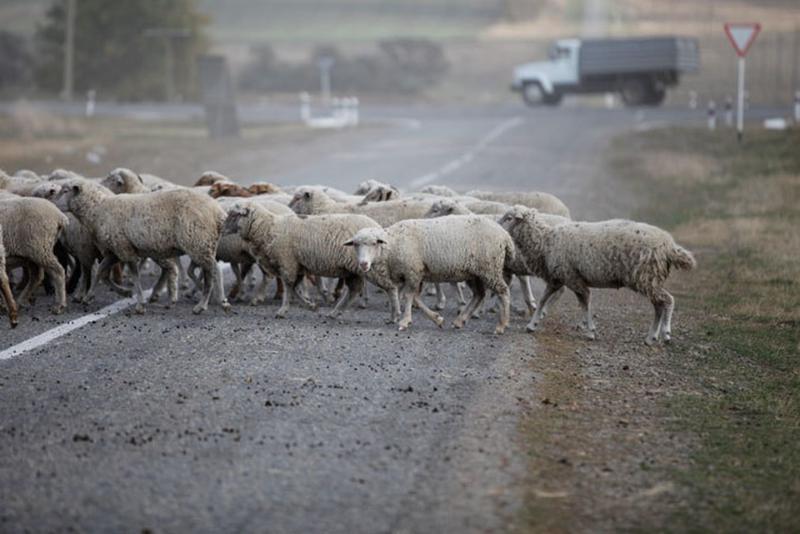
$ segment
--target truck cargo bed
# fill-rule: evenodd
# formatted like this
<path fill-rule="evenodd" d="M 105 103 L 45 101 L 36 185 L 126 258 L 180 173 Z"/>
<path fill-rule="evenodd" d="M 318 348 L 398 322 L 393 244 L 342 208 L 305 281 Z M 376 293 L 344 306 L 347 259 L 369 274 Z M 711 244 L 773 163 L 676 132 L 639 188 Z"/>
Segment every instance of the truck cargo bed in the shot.
<path fill-rule="evenodd" d="M 677 37 L 652 37 L 648 38 L 600 39 L 582 40 L 579 65 L 579 74 L 582 78 L 587 77 L 662 71 L 693 72 L 699 70 L 699 48 L 696 39 Z"/>

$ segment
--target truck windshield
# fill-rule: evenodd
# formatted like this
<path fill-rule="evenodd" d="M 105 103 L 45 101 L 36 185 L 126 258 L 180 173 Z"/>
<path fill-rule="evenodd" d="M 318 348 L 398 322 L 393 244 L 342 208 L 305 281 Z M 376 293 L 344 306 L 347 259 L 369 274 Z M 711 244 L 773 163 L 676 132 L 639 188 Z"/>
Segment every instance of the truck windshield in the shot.
<path fill-rule="evenodd" d="M 554 45 L 549 49 L 548 56 L 551 61 L 555 61 L 559 60 L 568 59 L 570 55 L 570 49 L 561 47 Z"/>

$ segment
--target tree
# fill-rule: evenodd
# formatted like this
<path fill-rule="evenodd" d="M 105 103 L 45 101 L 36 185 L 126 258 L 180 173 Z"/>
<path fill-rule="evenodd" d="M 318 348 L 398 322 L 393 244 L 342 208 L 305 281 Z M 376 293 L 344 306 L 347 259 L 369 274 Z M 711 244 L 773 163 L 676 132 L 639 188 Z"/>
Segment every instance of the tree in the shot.
<path fill-rule="evenodd" d="M 174 39 L 174 76 L 177 92 L 190 98 L 196 94 L 194 58 L 206 48 L 207 42 L 203 30 L 207 20 L 197 11 L 196 0 L 130 0 L 115 2 L 104 0 L 78 0 L 75 27 L 74 82 L 77 94 L 93 88 L 102 96 L 107 95 L 126 100 L 163 99 L 166 91 L 165 76 L 165 37 L 148 37 L 145 30 L 159 28 L 187 29 L 190 33 L 184 38 Z M 65 19 L 65 8 L 63 0 L 54 0 L 46 15 L 45 22 L 38 27 L 36 34 L 37 55 L 36 82 L 43 89 L 57 92 L 61 89 L 64 57 Z"/>

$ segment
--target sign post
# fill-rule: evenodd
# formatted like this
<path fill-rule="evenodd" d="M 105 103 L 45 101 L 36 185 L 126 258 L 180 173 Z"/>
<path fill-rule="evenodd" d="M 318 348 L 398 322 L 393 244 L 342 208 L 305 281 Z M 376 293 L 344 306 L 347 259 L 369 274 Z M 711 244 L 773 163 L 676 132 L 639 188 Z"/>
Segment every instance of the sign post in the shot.
<path fill-rule="evenodd" d="M 749 49 L 752 45 L 761 29 L 760 23 L 726 23 L 724 26 L 726 34 L 738 56 L 738 87 L 737 110 L 737 138 L 740 143 L 742 141 L 744 122 L 745 75 L 745 58 Z"/>

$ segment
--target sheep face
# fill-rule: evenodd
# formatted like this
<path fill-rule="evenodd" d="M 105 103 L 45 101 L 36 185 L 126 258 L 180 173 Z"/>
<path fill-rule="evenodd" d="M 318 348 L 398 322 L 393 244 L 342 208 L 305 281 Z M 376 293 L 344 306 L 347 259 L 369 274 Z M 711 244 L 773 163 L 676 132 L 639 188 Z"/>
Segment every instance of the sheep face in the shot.
<path fill-rule="evenodd" d="M 83 184 L 72 182 L 63 185 L 53 201 L 58 208 L 63 212 L 67 212 L 71 211 L 71 207 L 73 200 L 83 192 Z"/>
<path fill-rule="evenodd" d="M 435 218 L 450 215 L 467 213 L 465 209 L 459 210 L 459 206 L 455 201 L 442 200 L 434 202 L 428 212 L 425 214 L 424 218 Z"/>
<path fill-rule="evenodd" d="M 535 218 L 536 210 L 534 209 L 525 207 L 525 206 L 516 205 L 511 208 L 500 218 L 498 222 L 506 231 L 510 231 L 527 217 Z"/>
<path fill-rule="evenodd" d="M 101 182 L 102 185 L 110 190 L 115 194 L 127 193 L 129 191 L 127 184 L 136 182 L 137 180 L 142 186 L 144 183 L 141 176 L 126 168 L 117 168 L 110 172 Z"/>
<path fill-rule="evenodd" d="M 383 185 L 377 185 L 366 193 L 359 205 L 364 205 L 370 202 L 380 202 L 392 200 L 397 198 L 398 194 L 397 190 L 389 186 Z"/>
<path fill-rule="evenodd" d="M 196 186 L 210 186 L 218 182 L 225 181 L 230 181 L 227 177 L 217 172 L 213 171 L 205 171 L 200 177 L 194 185 Z"/>
<path fill-rule="evenodd" d="M 314 195 L 314 191 L 305 190 L 303 191 L 298 191 L 293 197 L 289 204 L 289 208 L 293 210 L 296 213 L 302 215 L 307 215 L 312 214 L 312 206 Z"/>
<path fill-rule="evenodd" d="M 387 236 L 384 230 L 380 228 L 365 228 L 356 233 L 354 237 L 342 245 L 347 246 L 354 247 L 356 253 L 359 269 L 364 273 L 369 272 L 372 266 L 381 255 L 387 242 Z"/>
<path fill-rule="evenodd" d="M 62 188 L 61 184 L 50 182 L 46 182 L 36 187 L 32 192 L 31 196 L 48 200 L 55 203 L 56 199 Z"/>
<path fill-rule="evenodd" d="M 243 222 L 251 215 L 252 208 L 235 204 L 229 211 L 222 230 L 222 236 L 240 233 L 243 226 Z"/>

